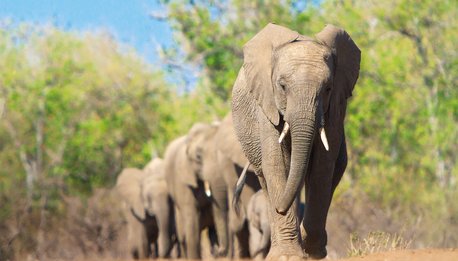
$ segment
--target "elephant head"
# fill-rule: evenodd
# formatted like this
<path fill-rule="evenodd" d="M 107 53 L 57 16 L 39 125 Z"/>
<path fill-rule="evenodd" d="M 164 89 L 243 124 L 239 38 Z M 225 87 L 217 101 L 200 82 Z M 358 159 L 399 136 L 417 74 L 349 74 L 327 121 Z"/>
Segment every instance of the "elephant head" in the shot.
<path fill-rule="evenodd" d="M 145 176 L 145 172 L 139 169 L 133 168 L 125 168 L 118 177 L 116 185 L 116 190 L 123 200 L 125 205 L 132 214 L 140 221 L 144 221 L 146 217 L 145 209 L 144 207 L 140 185 Z"/>
<path fill-rule="evenodd" d="M 155 214 L 165 210 L 169 207 L 163 203 L 168 203 L 168 199 L 167 186 L 165 180 L 164 173 L 163 160 L 159 158 L 155 158 L 147 164 L 143 170 L 145 174 L 143 179 L 140 184 L 141 192 L 141 196 L 144 208 L 146 212 L 151 216 L 155 216 Z"/>
<path fill-rule="evenodd" d="M 195 184 L 195 188 L 197 185 L 197 178 L 203 179 L 202 175 L 204 164 L 203 165 L 204 150 L 210 146 L 211 139 L 214 135 L 218 129 L 219 123 L 208 124 L 200 123 L 195 123 L 188 133 L 186 137 L 186 154 L 187 158 L 191 164 L 192 171 L 187 173 L 193 175 L 192 177 L 182 177 L 189 180 L 188 184 Z M 207 195 L 210 192 L 206 191 Z"/>
<path fill-rule="evenodd" d="M 329 148 L 324 129 L 334 128 L 324 120 L 334 117 L 344 117 L 347 98 L 351 96 L 355 84 L 359 75 L 360 51 L 348 34 L 344 30 L 328 24 L 321 32 L 316 35 L 316 39 L 306 37 L 284 27 L 273 24 L 269 24 L 244 46 L 244 70 L 247 87 L 266 117 L 279 130 L 283 129 L 279 142 L 290 128 L 291 150 L 291 158 L 288 177 L 282 195 L 275 203 L 275 208 L 278 213 L 284 213 L 289 209 L 299 190 L 308 167 L 308 163 L 313 139 L 316 130 L 320 130 L 323 144 L 327 150 L 338 150 L 339 148 Z M 330 110 L 331 105 L 336 108 Z"/>

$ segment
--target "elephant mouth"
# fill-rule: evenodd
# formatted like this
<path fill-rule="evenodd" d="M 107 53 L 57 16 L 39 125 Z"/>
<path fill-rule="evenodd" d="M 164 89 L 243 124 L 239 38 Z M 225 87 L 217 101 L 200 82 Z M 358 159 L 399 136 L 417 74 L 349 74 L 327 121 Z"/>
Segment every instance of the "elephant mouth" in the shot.
<path fill-rule="evenodd" d="M 327 137 L 324 126 L 324 116 L 322 116 L 320 124 L 319 132 L 320 134 L 320 138 L 324 147 L 325 147 L 326 151 L 329 151 L 329 145 Z M 281 144 L 288 133 L 290 128 L 290 125 L 285 121 L 283 129 L 277 142 Z"/>

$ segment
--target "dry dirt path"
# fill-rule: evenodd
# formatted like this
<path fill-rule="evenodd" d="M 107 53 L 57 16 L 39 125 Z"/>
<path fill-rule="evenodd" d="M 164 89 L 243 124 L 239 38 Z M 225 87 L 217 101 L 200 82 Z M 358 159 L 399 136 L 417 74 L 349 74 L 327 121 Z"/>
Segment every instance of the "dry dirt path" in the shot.
<path fill-rule="evenodd" d="M 370 255 L 360 257 L 356 257 L 343 259 L 337 259 L 340 261 L 405 261 L 403 260 L 410 261 L 458 261 L 458 249 L 412 249 L 410 250 L 400 250 L 388 252 L 375 253 Z"/>
<path fill-rule="evenodd" d="M 399 250 L 387 252 L 381 252 L 359 257 L 346 258 L 342 259 L 323 259 L 324 261 L 328 260 L 345 261 L 458 261 L 458 249 L 411 249 L 409 250 Z M 127 261 L 128 259 L 90 259 L 82 259 L 77 261 L 87 261 L 91 260 L 106 261 Z M 223 261 L 250 261 L 250 259 L 231 260 L 229 259 L 202 259 L 206 261 L 208 260 Z M 183 261 L 186 259 L 160 259 L 157 261 Z M 139 260 L 142 261 L 148 261 L 146 260 Z"/>

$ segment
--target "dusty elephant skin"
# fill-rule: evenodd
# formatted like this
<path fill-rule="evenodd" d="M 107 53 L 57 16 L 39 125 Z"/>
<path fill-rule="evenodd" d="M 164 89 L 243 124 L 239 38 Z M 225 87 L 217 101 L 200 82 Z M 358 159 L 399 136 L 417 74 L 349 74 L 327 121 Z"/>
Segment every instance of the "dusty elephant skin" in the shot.
<path fill-rule="evenodd" d="M 131 168 L 124 169 L 117 179 L 116 190 L 123 200 L 124 210 L 124 215 L 127 220 L 128 230 L 128 247 L 131 257 L 136 258 L 159 257 L 164 258 L 169 257 L 175 236 L 174 217 L 173 209 L 171 200 L 168 195 L 167 187 L 164 179 L 162 159 L 155 158 L 142 170 Z M 150 245 L 154 245 L 154 249 L 151 249 Z"/>
<path fill-rule="evenodd" d="M 254 167 L 264 191 L 268 196 L 272 238 L 271 249 L 267 257 L 271 260 L 284 259 L 300 259 L 304 257 L 304 250 L 311 258 L 325 258 L 326 254 L 327 235 L 325 229 L 327 214 L 333 193 L 346 167 L 347 157 L 344 128 L 344 122 L 347 100 L 351 95 L 359 74 L 360 50 L 344 30 L 331 25 L 327 26 L 313 38 L 303 36 L 298 33 L 277 25 L 269 24 L 249 41 L 244 47 L 244 64 L 239 73 L 233 88 L 232 110 L 235 130 L 244 152 Z M 296 197 L 305 181 L 306 191 L 306 204 L 302 225 L 306 233 L 305 242 L 301 239 L 299 219 L 296 214 Z M 280 134 L 287 125 L 291 131 L 284 130 L 285 138 L 280 142 Z"/>
<path fill-rule="evenodd" d="M 187 135 L 179 138 L 170 143 L 166 150 L 164 159 L 165 165 L 165 173 L 167 185 L 175 207 L 176 222 L 177 232 L 181 255 L 186 258 L 193 259 L 197 259 L 201 258 L 200 246 L 201 238 L 201 230 L 207 227 L 213 232 L 209 235 L 212 246 L 216 243 L 212 213 L 211 200 L 205 192 L 205 184 L 202 177 L 203 143 L 216 132 L 216 126 L 196 122 Z"/>

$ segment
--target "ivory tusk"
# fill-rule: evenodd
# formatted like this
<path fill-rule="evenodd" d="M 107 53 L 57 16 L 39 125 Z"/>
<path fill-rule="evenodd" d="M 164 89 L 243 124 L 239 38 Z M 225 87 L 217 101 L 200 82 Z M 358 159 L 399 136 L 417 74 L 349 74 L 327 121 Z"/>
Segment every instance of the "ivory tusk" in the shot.
<path fill-rule="evenodd" d="M 285 122 L 284 127 L 278 140 L 278 143 L 281 143 L 288 132 L 290 126 L 289 125 L 287 122 Z"/>
<path fill-rule="evenodd" d="M 320 128 L 320 134 L 321 140 L 327 152 L 328 150 L 329 152 L 329 146 L 325 131 L 325 129 L 324 128 Z"/>
<path fill-rule="evenodd" d="M 211 197 L 212 194 L 211 191 L 210 185 L 208 181 L 204 181 L 204 185 L 205 193 L 207 197 Z"/>

